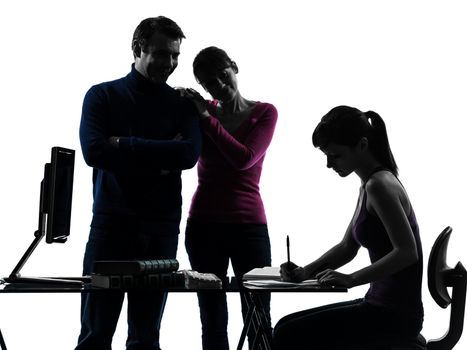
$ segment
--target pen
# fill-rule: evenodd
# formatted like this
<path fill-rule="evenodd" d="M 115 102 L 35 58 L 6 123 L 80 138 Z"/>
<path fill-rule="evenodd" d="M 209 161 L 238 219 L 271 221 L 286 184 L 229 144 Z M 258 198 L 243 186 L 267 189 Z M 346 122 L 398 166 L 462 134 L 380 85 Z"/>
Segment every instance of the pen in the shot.
<path fill-rule="evenodd" d="M 287 235 L 286 239 L 287 255 L 287 261 L 289 265 L 290 263 L 290 245 L 289 236 Z"/>

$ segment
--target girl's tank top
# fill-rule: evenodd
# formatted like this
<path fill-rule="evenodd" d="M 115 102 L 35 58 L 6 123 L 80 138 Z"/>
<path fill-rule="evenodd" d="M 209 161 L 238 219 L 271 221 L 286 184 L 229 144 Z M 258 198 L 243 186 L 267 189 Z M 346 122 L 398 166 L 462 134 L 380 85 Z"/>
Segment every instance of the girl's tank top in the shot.
<path fill-rule="evenodd" d="M 423 257 L 418 224 L 412 207 L 408 218 L 416 244 L 418 255 L 418 260 L 413 264 L 391 275 L 370 283 L 370 287 L 365 296 L 365 300 L 371 304 L 381 306 L 393 311 L 406 314 L 423 320 L 423 308 L 421 296 L 421 290 L 423 270 Z M 386 230 L 379 217 L 370 213 L 366 207 L 367 196 L 365 188 L 366 182 L 361 190 L 363 190 L 361 208 L 352 230 L 353 237 L 358 244 L 368 249 L 370 259 L 372 263 L 377 261 L 390 252 L 393 248 Z"/>

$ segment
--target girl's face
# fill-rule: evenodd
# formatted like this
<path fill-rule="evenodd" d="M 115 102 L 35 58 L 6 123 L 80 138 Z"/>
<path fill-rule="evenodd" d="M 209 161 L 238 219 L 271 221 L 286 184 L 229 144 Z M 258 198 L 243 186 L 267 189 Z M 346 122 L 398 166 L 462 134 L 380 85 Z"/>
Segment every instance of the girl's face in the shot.
<path fill-rule="evenodd" d="M 327 167 L 332 169 L 338 173 L 341 177 L 345 177 L 354 172 L 358 165 L 361 158 L 361 149 L 358 145 L 354 147 L 343 145 L 336 144 L 331 142 L 325 147 L 321 149 L 327 158 Z"/>
<path fill-rule="evenodd" d="M 237 93 L 237 85 L 236 74 L 232 66 L 227 66 L 227 67 L 210 72 L 200 72 L 197 77 L 200 83 L 203 87 L 213 98 L 222 102 L 228 102 L 232 100 Z"/>

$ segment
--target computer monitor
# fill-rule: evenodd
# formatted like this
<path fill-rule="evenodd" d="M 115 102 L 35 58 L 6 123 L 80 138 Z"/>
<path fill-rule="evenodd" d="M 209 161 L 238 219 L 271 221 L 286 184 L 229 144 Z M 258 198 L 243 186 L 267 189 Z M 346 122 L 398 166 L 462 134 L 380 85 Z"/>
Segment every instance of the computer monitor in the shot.
<path fill-rule="evenodd" d="M 67 239 L 70 233 L 71 210 L 72 204 L 73 181 L 75 152 L 74 150 L 58 147 L 52 147 L 51 163 L 45 164 L 44 179 L 45 187 L 43 190 L 43 199 L 41 206 L 42 215 L 45 214 L 47 223 L 45 228 L 46 240 L 47 243 L 64 243 Z"/>
<path fill-rule="evenodd" d="M 71 278 L 69 279 L 34 277 L 21 277 L 20 271 L 43 237 L 46 236 L 46 243 L 64 243 L 67 239 L 70 233 L 71 212 L 73 185 L 74 164 L 75 154 L 74 150 L 61 147 L 53 147 L 51 154 L 51 162 L 45 164 L 44 171 L 44 177 L 41 182 L 38 229 L 34 233 L 35 238 L 18 263 L 9 276 L 5 280 L 10 283 L 19 282 L 74 283 L 81 283 L 80 278 L 76 281 Z"/>

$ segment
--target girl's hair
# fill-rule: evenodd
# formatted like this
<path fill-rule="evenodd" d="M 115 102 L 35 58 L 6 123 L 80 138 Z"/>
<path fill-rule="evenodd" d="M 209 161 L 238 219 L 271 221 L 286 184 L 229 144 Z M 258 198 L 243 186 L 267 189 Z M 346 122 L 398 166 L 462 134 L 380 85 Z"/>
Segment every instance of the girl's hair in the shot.
<path fill-rule="evenodd" d="M 194 75 L 199 83 L 199 79 L 198 77 L 200 72 L 206 73 L 209 72 L 215 72 L 232 66 L 233 62 L 224 50 L 214 46 L 210 46 L 200 51 L 195 58 L 193 62 L 193 71 Z"/>
<path fill-rule="evenodd" d="M 380 115 L 372 111 L 363 112 L 356 108 L 345 106 L 339 106 L 332 109 L 323 117 L 315 129 L 313 135 L 313 144 L 315 147 L 322 148 L 331 143 L 353 147 L 365 136 L 368 140 L 368 145 L 370 153 L 385 167 L 397 176 L 398 172 L 398 168 L 390 148 L 385 124 Z"/>

